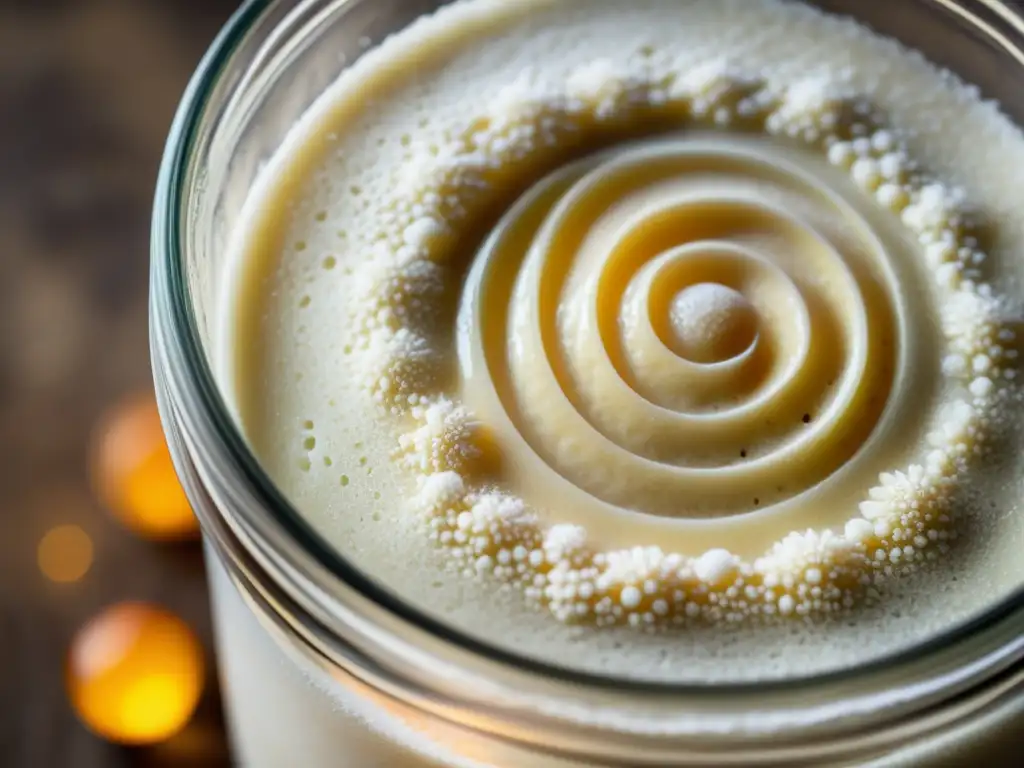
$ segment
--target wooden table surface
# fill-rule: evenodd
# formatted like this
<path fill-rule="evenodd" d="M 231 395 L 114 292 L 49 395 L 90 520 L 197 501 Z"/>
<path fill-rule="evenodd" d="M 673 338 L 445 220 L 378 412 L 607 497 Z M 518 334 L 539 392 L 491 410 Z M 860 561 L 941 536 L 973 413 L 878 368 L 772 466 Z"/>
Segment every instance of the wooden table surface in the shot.
<path fill-rule="evenodd" d="M 213 675 L 196 720 L 184 733 L 158 748 L 128 750 L 99 741 L 78 724 L 65 701 L 62 664 L 72 632 L 106 604 L 128 599 L 157 600 L 188 620 L 211 649 L 207 601 L 199 545 L 159 546 L 135 538 L 110 520 L 90 491 L 86 469 L 87 445 L 97 417 L 111 404 L 150 385 L 146 316 L 150 210 L 159 158 L 175 106 L 198 59 L 237 3 L 230 0 L 0 0 L 0 451 L 0 765 L 4 768 L 118 768 L 122 766 L 229 766 Z M 45 580 L 36 566 L 36 547 L 44 531 L 62 522 L 80 525 L 93 538 L 96 562 L 79 583 L 58 586 Z"/>

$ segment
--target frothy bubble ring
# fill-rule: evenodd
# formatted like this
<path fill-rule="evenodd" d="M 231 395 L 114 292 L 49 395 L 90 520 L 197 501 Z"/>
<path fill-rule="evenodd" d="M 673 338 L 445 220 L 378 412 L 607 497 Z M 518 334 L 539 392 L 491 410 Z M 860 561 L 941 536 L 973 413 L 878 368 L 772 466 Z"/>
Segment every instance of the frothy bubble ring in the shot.
<path fill-rule="evenodd" d="M 421 479 L 416 504 L 452 563 L 469 575 L 487 575 L 521 585 L 527 598 L 547 607 L 557 619 L 653 627 L 696 620 L 731 622 L 796 614 L 805 616 L 849 609 L 866 588 L 941 555 L 955 536 L 956 493 L 975 457 L 986 454 L 986 425 L 997 417 L 1015 373 L 1005 346 L 1015 338 L 1001 320 L 999 299 L 975 272 L 982 260 L 963 195 L 921 175 L 897 132 L 886 128 L 866 99 L 837 91 L 820 79 L 778 90 L 714 61 L 696 77 L 652 70 L 643 76 L 621 74 L 612 62 L 579 73 L 563 89 L 525 95 L 518 84 L 451 145 L 408 167 L 409 204 L 381 214 L 386 223 L 377 241 L 393 250 L 376 256 L 386 278 L 371 282 L 354 318 L 365 329 L 366 388 L 389 411 L 411 426 L 399 438 L 400 456 Z M 519 177 L 542 177 L 567 146 L 644 120 L 671 120 L 678 126 L 753 127 L 814 148 L 884 207 L 892 210 L 919 242 L 939 296 L 946 344 L 941 369 L 946 378 L 961 388 L 931 420 L 930 449 L 905 469 L 883 473 L 843 529 L 795 530 L 752 561 L 738 557 L 720 546 L 696 556 L 664 551 L 658 545 L 603 551 L 589 545 L 586 527 L 545 521 L 520 498 L 475 478 L 485 478 L 497 449 L 489 426 L 440 390 L 428 330 L 408 322 L 405 297 L 420 295 L 412 265 L 428 262 L 447 270 L 456 233 L 497 201 L 513 170 Z M 618 375 L 577 379 L 541 392 L 579 422 L 587 384 L 605 379 L 631 389 L 625 401 L 668 412 L 676 419 L 720 419 L 756 404 L 771 389 L 752 387 L 750 399 L 731 408 L 679 402 L 627 355 L 608 355 L 616 340 L 645 333 L 651 356 L 671 352 L 658 312 L 650 311 L 655 282 L 637 289 L 644 267 L 671 258 L 678 241 L 664 244 L 624 281 L 607 281 L 608 254 L 599 270 L 580 270 L 580 280 L 615 283 L 619 312 L 605 313 L 581 300 L 558 309 L 564 280 L 577 279 L 558 254 L 579 254 L 579 248 L 559 248 L 559 238 L 595 234 L 586 228 L 566 227 L 557 206 L 564 206 L 571 217 L 587 207 L 572 207 L 574 179 L 554 174 L 531 194 L 555 206 L 554 215 L 531 220 L 529 214 L 495 237 L 523 235 L 522 220 L 540 230 L 527 238 L 528 252 L 516 280 L 508 318 L 497 329 L 474 325 L 466 307 L 481 299 L 471 271 L 458 320 L 460 362 L 473 333 L 510 333 L 510 359 L 541 351 L 548 382 L 564 377 L 566 353 L 579 343 L 601 342 L 596 347 Z M 533 450 L 559 452 L 559 471 L 564 476 L 569 454 L 592 445 L 612 446 L 620 459 L 691 481 L 709 470 L 625 452 L 583 418 L 598 440 L 558 440 L 558 420 L 517 421 L 519 429 L 553 429 L 553 442 L 532 439 Z M 804 300 L 788 339 L 809 361 L 804 336 L 813 344 L 819 323 L 798 271 L 782 270 Z M 463 369 L 463 376 L 492 375 L 500 389 L 530 384 L 489 365 L 489 372 Z M 759 320 L 750 358 L 783 326 Z M 728 236 L 721 247 L 775 264 L 781 252 L 744 254 L 742 241 Z M 734 377 L 747 352 L 703 368 Z M 734 465 L 714 465 L 709 474 L 717 484 Z M 515 411 L 538 393 L 515 390 Z M 721 237 L 690 238 L 709 248 Z M 745 473 L 762 458 L 736 464 Z M 486 272 L 486 260 L 477 260 L 472 270 Z M 845 360 L 859 360 L 854 344 Z"/>

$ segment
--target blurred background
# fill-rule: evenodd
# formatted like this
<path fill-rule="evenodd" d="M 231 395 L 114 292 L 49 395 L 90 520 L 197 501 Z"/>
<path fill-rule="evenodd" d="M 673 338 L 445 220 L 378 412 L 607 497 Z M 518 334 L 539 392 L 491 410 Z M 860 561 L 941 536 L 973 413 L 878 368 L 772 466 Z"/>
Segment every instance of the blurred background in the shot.
<path fill-rule="evenodd" d="M 218 698 L 202 560 L 194 523 L 172 475 L 152 405 L 147 329 L 150 209 L 159 159 L 176 104 L 203 51 L 238 3 L 231 0 L 0 0 L 0 445 L 0 767 L 9 768 L 118 768 L 122 766 L 230 766 Z"/>

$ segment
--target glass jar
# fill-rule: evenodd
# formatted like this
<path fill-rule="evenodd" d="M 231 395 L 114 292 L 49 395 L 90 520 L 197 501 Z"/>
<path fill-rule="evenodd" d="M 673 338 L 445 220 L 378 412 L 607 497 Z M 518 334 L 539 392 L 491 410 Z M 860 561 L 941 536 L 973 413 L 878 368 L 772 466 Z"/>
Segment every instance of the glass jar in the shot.
<path fill-rule="evenodd" d="M 226 704 L 239 764 L 253 768 L 352 766 L 736 766 L 1018 764 L 1012 751 L 1024 722 L 1024 595 L 1018 594 L 969 623 L 910 651 L 842 673 L 771 684 L 688 686 L 642 684 L 556 670 L 476 642 L 403 603 L 330 549 L 276 490 L 249 451 L 212 374 L 207 353 L 219 333 L 215 321 L 225 285 L 223 255 L 261 167 L 305 109 L 366 48 L 444 3 L 439 0 L 251 0 L 239 10 L 212 46 L 191 82 L 171 131 L 156 194 L 152 240 L 151 339 L 158 399 L 175 463 L 204 530 Z M 989 0 L 893 0 L 887 3 L 821 0 L 823 9 L 852 15 L 977 84 L 1019 123 L 1024 116 L 1020 85 L 1024 60 L 1024 19 L 1006 3 Z"/>

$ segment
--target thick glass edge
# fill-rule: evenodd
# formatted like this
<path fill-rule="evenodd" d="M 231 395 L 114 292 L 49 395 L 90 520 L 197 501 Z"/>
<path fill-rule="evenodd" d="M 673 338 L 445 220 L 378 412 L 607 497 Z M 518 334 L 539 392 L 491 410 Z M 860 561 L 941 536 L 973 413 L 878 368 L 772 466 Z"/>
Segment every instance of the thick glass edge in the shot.
<path fill-rule="evenodd" d="M 615 693 L 672 694 L 686 696 L 794 692 L 810 686 L 850 680 L 865 674 L 884 672 L 966 639 L 1024 611 L 1024 588 L 1019 589 L 995 606 L 933 638 L 856 667 L 779 681 L 701 685 L 636 681 L 583 672 L 544 663 L 491 646 L 454 629 L 407 604 L 340 556 L 309 526 L 261 468 L 230 415 L 204 353 L 184 267 L 181 231 L 185 184 L 198 133 L 210 97 L 226 65 L 252 27 L 275 0 L 246 0 L 217 35 L 189 82 L 171 126 L 158 176 L 151 234 L 151 335 L 159 300 L 169 301 L 165 316 L 187 369 L 191 372 L 192 395 L 204 411 L 203 416 L 218 435 L 234 464 L 231 469 L 239 472 L 269 512 L 269 518 L 324 570 L 391 614 L 442 641 L 526 673 L 542 675 L 578 686 L 587 686 Z M 1024 36 L 1024 23 L 1019 10 L 996 0 L 979 1 L 1018 35 Z M 991 36 L 992 27 L 950 0 L 933 0 L 937 3 Z"/>

